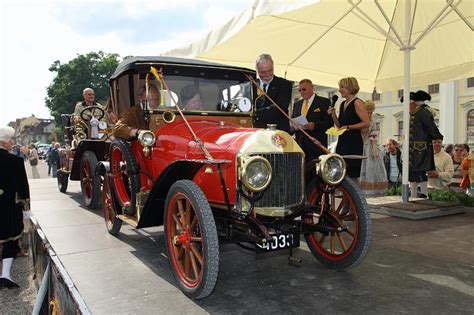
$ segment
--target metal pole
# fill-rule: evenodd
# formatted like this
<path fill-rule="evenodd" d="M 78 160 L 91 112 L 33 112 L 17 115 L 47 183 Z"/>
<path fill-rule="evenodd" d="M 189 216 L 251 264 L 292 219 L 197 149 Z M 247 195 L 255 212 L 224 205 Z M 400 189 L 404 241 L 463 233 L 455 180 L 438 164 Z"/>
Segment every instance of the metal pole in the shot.
<path fill-rule="evenodd" d="M 402 202 L 407 203 L 409 199 L 408 173 L 409 169 L 409 117 L 410 119 L 409 110 L 410 76 L 410 55 L 412 48 L 410 44 L 411 15 L 411 0 L 406 0 L 405 5 L 405 44 L 402 49 L 404 52 L 404 89 L 403 96 L 404 100 L 403 105 L 403 130 L 404 135 L 402 153 L 403 160 L 402 171 Z"/>

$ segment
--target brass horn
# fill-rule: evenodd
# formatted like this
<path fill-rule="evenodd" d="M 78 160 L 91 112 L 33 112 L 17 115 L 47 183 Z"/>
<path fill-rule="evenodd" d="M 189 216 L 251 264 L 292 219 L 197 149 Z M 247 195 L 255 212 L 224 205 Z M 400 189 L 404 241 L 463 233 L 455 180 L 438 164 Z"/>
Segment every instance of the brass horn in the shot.
<path fill-rule="evenodd" d="M 164 112 L 163 113 L 162 117 L 165 123 L 170 123 L 174 122 L 176 118 L 176 114 L 172 111 L 168 110 Z"/>

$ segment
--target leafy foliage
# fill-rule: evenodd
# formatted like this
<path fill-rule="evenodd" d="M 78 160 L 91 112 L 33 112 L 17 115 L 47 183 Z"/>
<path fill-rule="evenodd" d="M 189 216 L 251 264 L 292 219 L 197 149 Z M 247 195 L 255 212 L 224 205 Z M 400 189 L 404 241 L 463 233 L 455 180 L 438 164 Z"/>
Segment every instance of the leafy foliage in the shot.
<path fill-rule="evenodd" d="M 50 66 L 49 71 L 58 73 L 51 84 L 47 88 L 47 96 L 45 100 L 45 104 L 49 109 L 51 114 L 55 119 L 57 125 L 62 125 L 60 115 L 64 113 L 72 113 L 77 102 L 83 100 L 82 95 L 83 88 L 89 87 L 93 88 L 96 94 L 96 101 L 104 105 L 109 93 L 108 84 L 108 79 L 116 68 L 119 62 L 119 54 L 107 54 L 100 51 L 98 52 L 92 52 L 85 55 L 80 55 L 65 64 L 61 64 L 59 60 L 56 61 Z"/>
<path fill-rule="evenodd" d="M 401 186 L 398 186 L 394 187 L 392 186 L 385 190 L 385 196 L 401 196 L 402 194 L 402 190 Z"/>
<path fill-rule="evenodd" d="M 451 191 L 449 190 L 441 190 L 437 191 L 433 191 L 429 193 L 429 198 L 435 201 L 455 202 L 463 204 L 464 206 L 473 207 L 474 207 L 474 198 L 473 198 L 469 196 L 464 193 Z"/>

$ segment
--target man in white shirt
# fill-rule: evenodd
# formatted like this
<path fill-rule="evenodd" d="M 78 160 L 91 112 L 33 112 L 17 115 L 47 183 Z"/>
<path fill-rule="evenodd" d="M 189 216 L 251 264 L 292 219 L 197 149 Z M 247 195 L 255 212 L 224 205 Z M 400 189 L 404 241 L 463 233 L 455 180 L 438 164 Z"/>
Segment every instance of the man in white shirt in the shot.
<path fill-rule="evenodd" d="M 447 189 L 448 185 L 450 182 L 454 172 L 453 162 L 451 156 L 442 149 L 442 140 L 432 140 L 433 146 L 435 166 L 435 170 L 429 171 L 428 170 L 426 174 L 428 178 L 428 188 L 431 189 L 440 190 Z"/>

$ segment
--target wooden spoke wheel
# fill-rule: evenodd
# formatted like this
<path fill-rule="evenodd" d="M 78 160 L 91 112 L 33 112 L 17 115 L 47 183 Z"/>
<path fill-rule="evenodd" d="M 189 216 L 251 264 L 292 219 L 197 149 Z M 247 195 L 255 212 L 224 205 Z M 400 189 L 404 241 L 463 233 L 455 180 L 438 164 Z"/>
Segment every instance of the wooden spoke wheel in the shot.
<path fill-rule="evenodd" d="M 101 198 L 100 194 L 101 186 L 101 179 L 100 175 L 95 175 L 95 169 L 98 163 L 97 158 L 94 152 L 90 151 L 85 151 L 81 157 L 80 170 L 80 178 L 81 188 L 84 204 L 89 208 L 93 209 L 97 209 Z"/>
<path fill-rule="evenodd" d="M 111 143 L 110 150 L 110 164 L 112 179 L 112 185 L 115 199 L 122 210 L 125 214 L 131 215 L 135 214 L 136 202 L 136 195 L 140 190 L 140 183 L 137 163 L 132 153 L 129 143 L 120 139 L 116 139 Z"/>
<path fill-rule="evenodd" d="M 194 182 L 187 180 L 181 180 L 173 184 L 167 196 L 164 216 L 165 228 L 165 242 L 171 268 L 181 290 L 188 296 L 194 299 L 205 298 L 211 294 L 216 284 L 219 270 L 219 246 L 216 227 L 213 215 L 208 202 L 201 190 Z"/>
<path fill-rule="evenodd" d="M 104 218 L 106 227 L 109 233 L 113 235 L 117 235 L 120 230 L 122 225 L 122 221 L 118 217 L 115 208 L 114 200 L 110 188 L 110 184 L 111 180 L 110 176 L 106 175 L 104 179 L 102 195 L 103 199 L 103 204 Z"/>
<path fill-rule="evenodd" d="M 316 224 L 335 228 L 342 227 L 342 231 L 323 233 L 317 232 L 305 234 L 306 241 L 313 255 L 325 266 L 332 269 L 344 269 L 356 266 L 362 261 L 367 254 L 371 238 L 371 219 L 366 201 L 357 185 L 350 179 L 346 178 L 342 183 L 333 190 L 329 192 L 323 192 L 318 185 L 314 181 L 308 188 L 308 203 L 312 205 L 320 204 L 324 211 L 320 217 L 316 214 L 309 214 L 305 216 L 304 221 L 308 223 Z"/>

